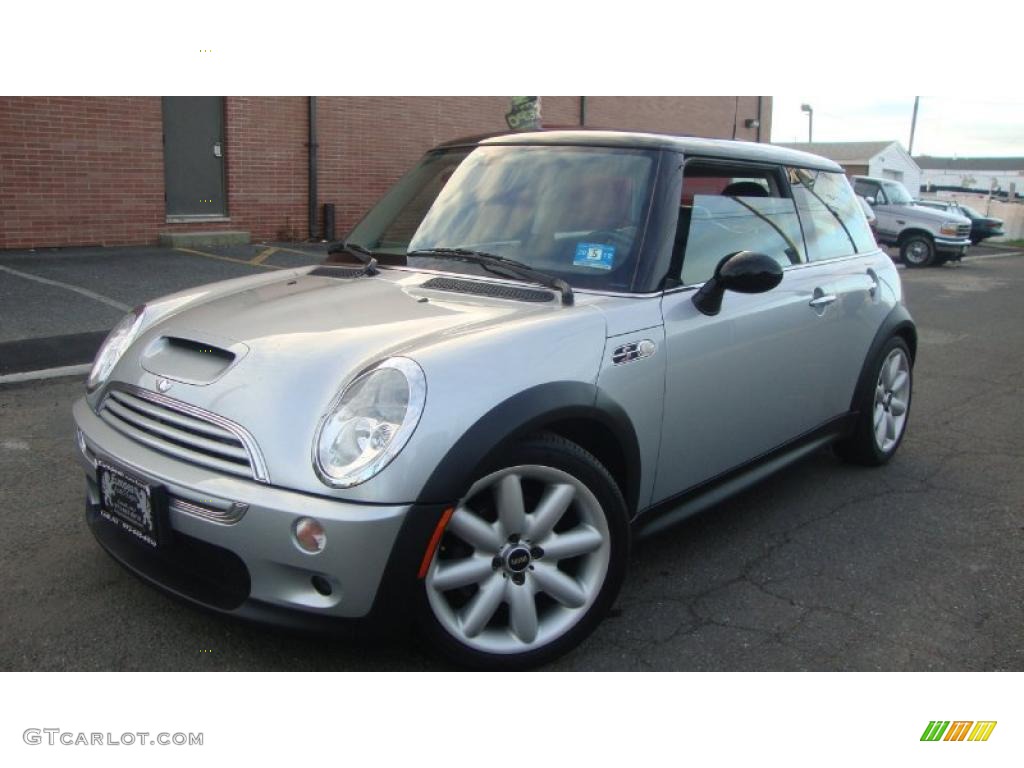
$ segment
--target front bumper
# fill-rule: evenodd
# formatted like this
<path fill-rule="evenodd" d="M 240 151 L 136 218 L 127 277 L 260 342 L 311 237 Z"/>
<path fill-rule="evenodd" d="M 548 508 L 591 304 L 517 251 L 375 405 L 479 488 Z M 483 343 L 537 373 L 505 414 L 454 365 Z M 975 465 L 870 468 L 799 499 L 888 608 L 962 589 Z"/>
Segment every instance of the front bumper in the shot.
<path fill-rule="evenodd" d="M 934 236 L 934 242 L 936 251 L 940 253 L 954 253 L 962 255 L 966 252 L 967 247 L 971 245 L 971 241 L 969 237 L 961 238 L 953 238 Z"/>
<path fill-rule="evenodd" d="M 415 582 L 416 570 L 441 510 L 440 506 L 358 504 L 273 487 L 194 466 L 144 447 L 107 426 L 81 398 L 72 409 L 80 435 L 78 457 L 87 477 L 87 520 L 101 546 L 117 561 L 147 581 L 185 599 L 225 613 L 276 624 L 312 627 L 334 619 L 361 618 L 403 611 L 402 605 Z M 248 505 L 243 517 L 229 524 L 201 517 L 172 504 L 167 514 L 171 533 L 165 546 L 153 549 L 132 539 L 99 516 L 96 461 L 106 462 L 143 480 L 166 488 L 167 497 L 210 509 L 238 504 Z M 308 515 L 323 524 L 328 545 L 318 554 L 308 554 L 297 547 L 292 533 L 295 520 Z M 313 586 L 314 577 L 327 580 L 332 589 L 327 596 Z"/>

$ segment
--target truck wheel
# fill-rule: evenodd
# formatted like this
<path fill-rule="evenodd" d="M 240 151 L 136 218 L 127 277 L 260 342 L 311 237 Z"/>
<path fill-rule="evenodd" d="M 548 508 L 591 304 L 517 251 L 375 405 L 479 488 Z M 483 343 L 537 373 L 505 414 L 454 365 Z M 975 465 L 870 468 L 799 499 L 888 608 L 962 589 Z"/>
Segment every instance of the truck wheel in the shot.
<path fill-rule="evenodd" d="M 935 252 L 934 245 L 931 239 L 925 235 L 911 235 L 903 241 L 900 251 L 901 257 L 908 267 L 924 267 L 931 266 L 935 260 Z"/>
<path fill-rule="evenodd" d="M 459 666 L 480 669 L 523 669 L 546 663 L 574 647 L 594 629 L 611 606 L 624 579 L 628 555 L 629 531 L 627 508 L 617 484 L 599 461 L 579 446 L 559 436 L 545 433 L 514 444 L 470 487 L 455 508 L 427 570 L 421 593 L 420 624 L 431 643 Z"/>

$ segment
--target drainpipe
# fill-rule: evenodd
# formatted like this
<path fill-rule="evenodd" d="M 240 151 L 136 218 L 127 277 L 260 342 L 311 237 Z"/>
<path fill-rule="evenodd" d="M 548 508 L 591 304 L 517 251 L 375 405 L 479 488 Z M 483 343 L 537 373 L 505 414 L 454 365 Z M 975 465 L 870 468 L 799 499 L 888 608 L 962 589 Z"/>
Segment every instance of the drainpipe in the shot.
<path fill-rule="evenodd" d="M 586 125 L 586 96 L 579 96 L 579 124 L 581 127 Z"/>
<path fill-rule="evenodd" d="M 758 95 L 757 117 L 758 123 L 756 134 L 756 141 L 760 143 L 762 135 L 761 123 L 763 118 L 762 117 L 762 103 L 763 97 Z"/>
<path fill-rule="evenodd" d="M 317 205 L 318 199 L 317 176 L 317 106 L 316 97 L 310 96 L 308 100 L 309 124 L 308 155 L 309 211 L 308 217 L 309 223 L 309 239 L 314 240 L 318 239 L 317 222 Z"/>

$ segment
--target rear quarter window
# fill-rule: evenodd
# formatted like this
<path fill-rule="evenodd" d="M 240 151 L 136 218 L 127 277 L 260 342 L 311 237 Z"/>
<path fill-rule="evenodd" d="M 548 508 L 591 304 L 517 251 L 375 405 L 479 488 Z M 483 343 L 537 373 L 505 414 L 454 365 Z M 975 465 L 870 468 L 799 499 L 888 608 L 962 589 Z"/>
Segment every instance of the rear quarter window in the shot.
<path fill-rule="evenodd" d="M 789 169 L 789 181 L 803 230 L 809 261 L 817 261 L 842 257 L 873 250 L 876 246 L 866 218 L 846 177 L 840 172 L 830 172 L 806 169 Z"/>

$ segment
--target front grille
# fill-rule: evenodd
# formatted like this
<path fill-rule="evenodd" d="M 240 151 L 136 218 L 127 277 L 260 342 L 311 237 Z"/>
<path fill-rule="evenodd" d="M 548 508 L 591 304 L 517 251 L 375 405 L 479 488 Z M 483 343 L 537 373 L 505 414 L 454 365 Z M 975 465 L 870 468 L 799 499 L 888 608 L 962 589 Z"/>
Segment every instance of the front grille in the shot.
<path fill-rule="evenodd" d="M 963 238 L 967 238 L 970 234 L 971 228 L 971 224 L 962 224 L 958 225 L 957 232 L 958 237 Z"/>
<path fill-rule="evenodd" d="M 200 466 L 264 482 L 268 481 L 264 462 L 255 442 L 245 429 L 224 418 L 159 394 L 125 385 L 112 385 L 99 408 L 99 417 L 110 426 L 127 437 L 154 450 Z"/>

